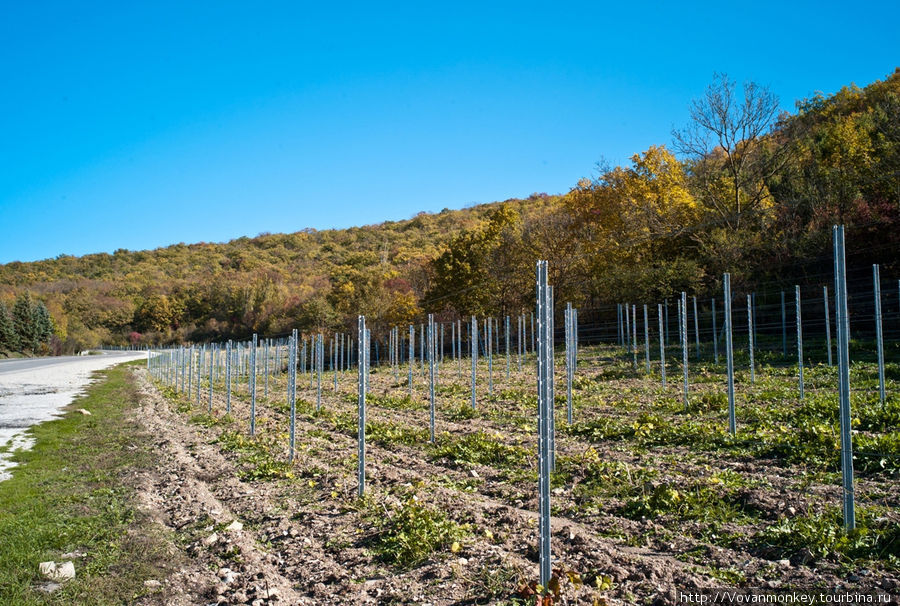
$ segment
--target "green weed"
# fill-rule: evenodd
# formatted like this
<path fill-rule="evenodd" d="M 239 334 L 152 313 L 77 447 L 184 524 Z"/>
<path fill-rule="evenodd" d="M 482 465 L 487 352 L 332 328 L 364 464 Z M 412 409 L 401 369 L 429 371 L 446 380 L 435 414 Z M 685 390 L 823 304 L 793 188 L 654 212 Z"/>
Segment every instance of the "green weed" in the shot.
<path fill-rule="evenodd" d="M 373 510 L 370 515 L 376 526 L 376 532 L 371 545 L 382 561 L 401 568 L 409 568 L 417 565 L 429 558 L 438 550 L 451 548 L 453 542 L 465 536 L 467 529 L 450 520 L 443 511 L 427 506 L 414 495 L 402 501 L 400 505 L 388 510 L 387 515 L 379 508 Z"/>

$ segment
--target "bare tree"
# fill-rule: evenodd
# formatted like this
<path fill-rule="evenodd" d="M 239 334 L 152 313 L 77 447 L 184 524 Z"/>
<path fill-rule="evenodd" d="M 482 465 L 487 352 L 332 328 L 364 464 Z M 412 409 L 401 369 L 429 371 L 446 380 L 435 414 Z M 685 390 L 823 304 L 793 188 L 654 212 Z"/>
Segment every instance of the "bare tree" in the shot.
<path fill-rule="evenodd" d="M 704 96 L 693 101 L 690 110 L 691 122 L 685 129 L 672 131 L 675 149 L 690 159 L 701 200 L 732 228 L 739 226 L 742 215 L 758 209 L 770 197 L 765 182 L 783 166 L 785 158 L 784 146 L 770 145 L 765 136 L 777 120 L 779 102 L 777 96 L 768 89 L 751 82 L 743 84 L 743 98 L 738 98 L 735 82 L 728 79 L 727 75 L 716 73 Z"/>

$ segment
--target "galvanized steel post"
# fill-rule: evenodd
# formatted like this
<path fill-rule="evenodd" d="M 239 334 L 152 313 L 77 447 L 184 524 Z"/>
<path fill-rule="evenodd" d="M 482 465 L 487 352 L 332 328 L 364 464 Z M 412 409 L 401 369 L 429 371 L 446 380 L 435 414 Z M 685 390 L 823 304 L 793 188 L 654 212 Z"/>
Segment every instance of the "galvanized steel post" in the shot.
<path fill-rule="evenodd" d="M 430 443 L 435 444 L 435 362 L 434 358 L 435 346 L 435 334 L 433 314 L 428 314 L 428 333 L 427 337 L 428 343 L 428 348 L 430 387 Z"/>
<path fill-rule="evenodd" d="M 578 309 L 573 307 L 573 315 L 572 319 L 573 325 L 573 356 L 574 366 L 577 371 L 578 361 L 579 344 L 578 335 L 579 335 L 578 328 Z"/>
<path fill-rule="evenodd" d="M 794 286 L 794 297 L 797 307 L 796 313 L 797 319 L 797 382 L 799 386 L 800 394 L 800 400 L 803 400 L 803 317 L 801 313 L 800 300 L 800 286 Z"/>
<path fill-rule="evenodd" d="M 409 344 L 408 367 L 408 383 L 409 397 L 412 398 L 413 394 L 413 367 L 415 356 L 415 347 L 414 343 L 415 339 L 415 330 L 414 325 L 410 324 L 409 327 Z"/>
<path fill-rule="evenodd" d="M 492 369 L 493 347 L 493 338 L 492 334 L 493 328 L 493 319 L 489 316 L 486 321 L 487 325 L 486 341 L 488 362 L 489 396 L 493 396 L 493 374 Z"/>
<path fill-rule="evenodd" d="M 458 380 L 461 380 L 462 349 L 462 324 L 461 319 L 458 318 L 456 324 L 457 328 L 456 332 L 457 338 L 457 362 Z"/>
<path fill-rule="evenodd" d="M 732 321 L 732 298 L 730 280 L 730 273 L 725 273 L 723 278 L 725 325 L 726 349 L 727 383 L 729 419 L 729 430 L 732 436 L 736 434 L 736 420 L 734 390 L 733 338 Z"/>
<path fill-rule="evenodd" d="M 231 410 L 231 400 L 232 378 L 232 359 L 233 353 L 232 340 L 229 339 L 226 344 L 226 414 L 230 414 Z"/>
<path fill-rule="evenodd" d="M 317 392 L 316 409 L 318 412 L 321 408 L 322 378 L 322 374 L 324 367 L 324 346 L 323 335 L 319 333 L 316 339 L 317 344 L 316 351 L 316 384 Z"/>
<path fill-rule="evenodd" d="M 297 350 L 298 331 L 294 329 L 290 338 L 289 345 L 289 352 L 288 384 L 287 388 L 288 394 L 290 413 L 289 456 L 289 460 L 293 462 L 295 453 L 296 419 L 296 372 Z"/>
<path fill-rule="evenodd" d="M 213 391 L 214 371 L 214 360 L 215 356 L 213 354 L 217 350 L 214 344 L 210 353 L 209 368 L 209 383 L 208 406 L 208 414 L 212 414 Z"/>
<path fill-rule="evenodd" d="M 565 361 L 567 388 L 567 421 L 570 426 L 573 422 L 573 402 L 572 385 L 574 377 L 573 358 L 572 318 L 572 306 L 570 302 L 566 305 L 564 318 L 565 334 Z"/>
<path fill-rule="evenodd" d="M 363 498 L 365 489 L 365 462 L 366 402 L 366 390 L 368 367 L 368 358 L 366 349 L 367 333 L 365 321 L 365 316 L 359 315 L 358 320 L 358 496 Z"/>
<path fill-rule="evenodd" d="M 688 394 L 689 385 L 688 378 L 688 350 L 687 323 L 686 302 L 687 304 L 686 292 L 682 291 L 681 295 L 682 327 L 682 333 L 683 337 L 682 344 L 683 387 L 683 393 L 685 409 L 689 407 Z"/>
<path fill-rule="evenodd" d="M 757 338 L 757 334 L 758 324 L 756 318 L 756 294 L 755 292 L 751 294 L 751 311 L 753 322 L 752 339 L 754 348 L 755 350 L 758 343 Z"/>
<path fill-rule="evenodd" d="M 665 352 L 664 331 L 663 308 L 663 304 L 658 304 L 659 339 L 660 359 L 660 365 L 662 384 L 664 390 L 666 387 L 666 371 Z"/>
<path fill-rule="evenodd" d="M 476 408 L 476 367 L 478 355 L 478 327 L 476 318 L 473 314 L 471 318 L 470 347 L 471 367 L 471 406 L 473 410 Z"/>
<path fill-rule="evenodd" d="M 823 286 L 823 296 L 825 320 L 826 339 L 827 361 L 828 367 L 832 366 L 831 328 L 828 291 L 827 286 Z"/>
<path fill-rule="evenodd" d="M 625 329 L 624 336 L 624 342 L 623 344 L 626 349 L 626 353 L 631 347 L 631 338 L 630 315 L 630 304 L 626 303 L 624 305 L 624 322 L 625 320 L 624 329 Z"/>
<path fill-rule="evenodd" d="M 846 282 L 844 239 L 844 226 L 834 226 L 833 231 L 834 262 L 835 268 L 835 300 L 836 316 L 840 412 L 841 458 L 842 463 L 844 528 L 848 531 L 855 529 L 855 504 L 854 493 L 850 397 L 849 350 L 849 324 Z"/>
<path fill-rule="evenodd" d="M 517 319 L 517 359 L 518 371 L 521 372 L 522 368 L 522 360 L 524 341 L 524 316 L 520 314 Z"/>
<path fill-rule="evenodd" d="M 873 264 L 873 270 L 874 292 L 876 335 L 876 341 L 878 365 L 879 391 L 881 405 L 884 406 L 886 401 L 885 382 L 884 351 L 883 343 L 882 324 L 881 294 L 880 283 L 880 268 L 878 264 Z"/>
<path fill-rule="evenodd" d="M 751 384 L 755 382 L 754 344 L 754 332 L 753 323 L 752 302 L 752 298 L 749 293 L 747 297 L 748 333 L 749 361 L 751 377 Z"/>
<path fill-rule="evenodd" d="M 699 324 L 699 320 L 697 300 L 696 295 L 693 298 L 693 306 L 695 326 L 696 353 L 697 361 L 699 362 L 701 357 L 700 344 Z"/>
<path fill-rule="evenodd" d="M 617 345 L 624 346 L 623 331 L 623 319 L 622 304 L 618 303 L 616 306 L 617 314 Z"/>
<path fill-rule="evenodd" d="M 269 347 L 271 339 L 266 339 L 264 342 L 264 359 L 265 357 L 264 366 L 264 398 L 268 399 L 269 371 L 269 353 L 270 355 Z"/>
<path fill-rule="evenodd" d="M 255 332 L 252 337 L 252 344 L 250 354 L 249 386 L 251 398 L 250 433 L 252 437 L 255 435 L 256 397 L 256 365 L 257 353 L 258 337 Z"/>
<path fill-rule="evenodd" d="M 538 430 L 538 451 L 539 532 L 539 550 L 540 583 L 546 588 L 549 584 L 552 576 L 551 547 L 550 475 L 551 467 L 550 436 L 553 407 L 551 385 L 553 370 L 553 355 L 550 314 L 550 299 L 546 261 L 538 261 L 536 290 L 538 327 L 537 374 L 539 411 Z"/>
<path fill-rule="evenodd" d="M 670 340 L 669 335 L 669 324 L 668 303 L 668 299 L 664 299 L 664 312 L 665 334 L 665 345 L 669 345 L 668 344 Z"/>
<path fill-rule="evenodd" d="M 648 311 L 648 306 L 645 303 L 643 306 L 645 351 L 645 366 L 646 374 L 649 376 L 651 372 L 650 360 L 649 341 Z"/>
<path fill-rule="evenodd" d="M 507 381 L 510 377 L 510 363 L 511 365 L 510 356 L 510 316 L 506 314 L 505 319 L 505 341 L 506 363 L 506 375 Z"/>
<path fill-rule="evenodd" d="M 799 285 L 795 285 L 796 319 L 797 341 L 798 369 L 799 400 L 803 401 L 804 397 L 803 356 L 802 322 L 801 307 L 800 289 Z"/>
<path fill-rule="evenodd" d="M 633 357 L 633 368 L 636 372 L 637 368 L 637 322 L 636 305 L 632 303 L 631 310 L 631 317 L 632 321 L 631 332 L 631 345 Z"/>

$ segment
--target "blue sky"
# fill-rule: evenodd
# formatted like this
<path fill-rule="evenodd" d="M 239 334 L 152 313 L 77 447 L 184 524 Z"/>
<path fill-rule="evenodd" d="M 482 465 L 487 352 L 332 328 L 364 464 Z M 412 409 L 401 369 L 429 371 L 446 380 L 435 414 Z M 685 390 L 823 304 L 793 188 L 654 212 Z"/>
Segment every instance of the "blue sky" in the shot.
<path fill-rule="evenodd" d="M 652 144 L 669 143 L 671 129 L 686 124 L 689 100 L 700 95 L 716 71 L 770 86 L 786 108 L 819 90 L 829 94 L 852 82 L 862 86 L 888 75 L 900 62 L 900 4 L 894 0 L 851 7 L 845 2 L 672 3 L 668 2 L 598 3 L 430 3 L 356 4 L 189 2 L 119 3 L 7 2 L 0 23 L 0 263 L 128 248 L 135 251 L 180 242 L 223 241 L 244 235 L 359 225 L 541 192 L 562 193 L 593 171 L 601 157 L 617 165 Z"/>

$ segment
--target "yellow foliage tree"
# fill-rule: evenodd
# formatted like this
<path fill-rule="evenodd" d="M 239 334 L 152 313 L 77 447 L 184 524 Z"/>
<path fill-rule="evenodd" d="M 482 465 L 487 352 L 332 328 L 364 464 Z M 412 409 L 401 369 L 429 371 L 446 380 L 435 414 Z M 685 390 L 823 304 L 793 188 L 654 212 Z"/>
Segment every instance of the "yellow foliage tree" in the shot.
<path fill-rule="evenodd" d="M 607 172 L 595 183 L 582 181 L 570 194 L 568 201 L 570 209 L 586 224 L 593 229 L 598 252 L 636 259 L 651 252 L 662 242 L 683 235 L 700 220 L 701 212 L 699 204 L 689 189 L 683 165 L 665 146 L 651 146 L 646 152 L 633 155 L 631 168 L 617 167 Z"/>

